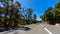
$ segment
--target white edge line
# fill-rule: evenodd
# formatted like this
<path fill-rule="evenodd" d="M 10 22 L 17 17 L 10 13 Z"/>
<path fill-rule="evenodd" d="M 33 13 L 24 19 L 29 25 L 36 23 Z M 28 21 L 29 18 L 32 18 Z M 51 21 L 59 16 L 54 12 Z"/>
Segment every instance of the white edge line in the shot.
<path fill-rule="evenodd" d="M 44 28 L 49 34 L 54 34 L 47 29 L 47 28 L 42 25 L 41 24 L 42 28 L 43 26 Z"/>
<path fill-rule="evenodd" d="M 48 29 L 44 27 L 44 29 L 50 34 L 54 34 L 48 30 Z"/>

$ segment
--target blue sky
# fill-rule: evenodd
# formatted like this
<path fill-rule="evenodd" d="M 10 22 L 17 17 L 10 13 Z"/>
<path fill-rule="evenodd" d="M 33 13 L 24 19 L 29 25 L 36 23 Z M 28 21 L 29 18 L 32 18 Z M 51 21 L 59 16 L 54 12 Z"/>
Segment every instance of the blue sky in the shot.
<path fill-rule="evenodd" d="M 37 16 L 37 20 L 40 20 L 40 16 L 44 14 L 45 10 L 49 7 L 54 7 L 54 6 L 57 1 L 58 0 L 17 0 L 21 3 L 22 7 L 26 8 L 30 8 L 34 9 L 34 14 L 35 12 Z"/>

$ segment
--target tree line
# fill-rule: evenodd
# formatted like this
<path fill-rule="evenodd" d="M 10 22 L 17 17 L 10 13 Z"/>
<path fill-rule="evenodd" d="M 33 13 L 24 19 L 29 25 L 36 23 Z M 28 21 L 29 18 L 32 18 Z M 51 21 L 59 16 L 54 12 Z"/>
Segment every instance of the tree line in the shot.
<path fill-rule="evenodd" d="M 60 25 L 60 2 L 57 2 L 54 7 L 49 7 L 42 16 L 39 17 L 43 20 L 41 21 L 44 21 L 50 24 L 54 24 L 59 23 Z"/>
<path fill-rule="evenodd" d="M 12 27 L 16 27 L 20 25 L 32 24 L 37 22 L 36 18 L 37 18 L 35 13 L 33 16 L 33 12 L 34 12 L 32 8 L 28 8 L 26 9 L 22 8 L 20 3 L 18 1 L 14 2 L 14 0 L 0 0 L 0 27 L 5 27 L 3 28 Z"/>

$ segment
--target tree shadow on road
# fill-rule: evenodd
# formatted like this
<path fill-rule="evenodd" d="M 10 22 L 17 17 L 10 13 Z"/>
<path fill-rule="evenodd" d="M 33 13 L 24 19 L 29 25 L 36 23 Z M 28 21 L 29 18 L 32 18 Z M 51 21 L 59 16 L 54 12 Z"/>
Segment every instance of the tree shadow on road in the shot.
<path fill-rule="evenodd" d="M 17 32 L 19 31 L 16 30 L 22 30 L 27 31 L 31 30 L 31 28 L 22 26 L 23 27 L 18 28 L 14 27 L 15 28 L 11 29 L 8 28 L 2 31 L 3 32 L 5 32 L 1 34 L 6 34 L 12 32 L 14 32 L 14 34 L 21 34 Z"/>
<path fill-rule="evenodd" d="M 14 30 L 10 30 L 8 31 L 3 31 L 5 32 L 1 34 L 6 34 L 12 32 L 14 32 Z"/>
<path fill-rule="evenodd" d="M 19 29 L 21 30 L 28 31 L 32 29 L 28 27 L 24 27 L 24 26 Z"/>

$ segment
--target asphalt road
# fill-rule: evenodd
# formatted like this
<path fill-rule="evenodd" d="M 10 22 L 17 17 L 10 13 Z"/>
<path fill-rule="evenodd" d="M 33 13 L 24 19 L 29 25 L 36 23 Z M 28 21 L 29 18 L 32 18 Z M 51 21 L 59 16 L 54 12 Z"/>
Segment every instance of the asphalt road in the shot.
<path fill-rule="evenodd" d="M 27 31 L 23 30 L 19 30 L 18 28 L 18 30 L 14 30 L 8 31 L 0 32 L 0 34 L 60 34 L 60 27 L 56 27 L 53 25 L 40 24 L 34 24 L 30 25 L 27 25 L 25 26 L 31 28 L 31 30 Z"/>

